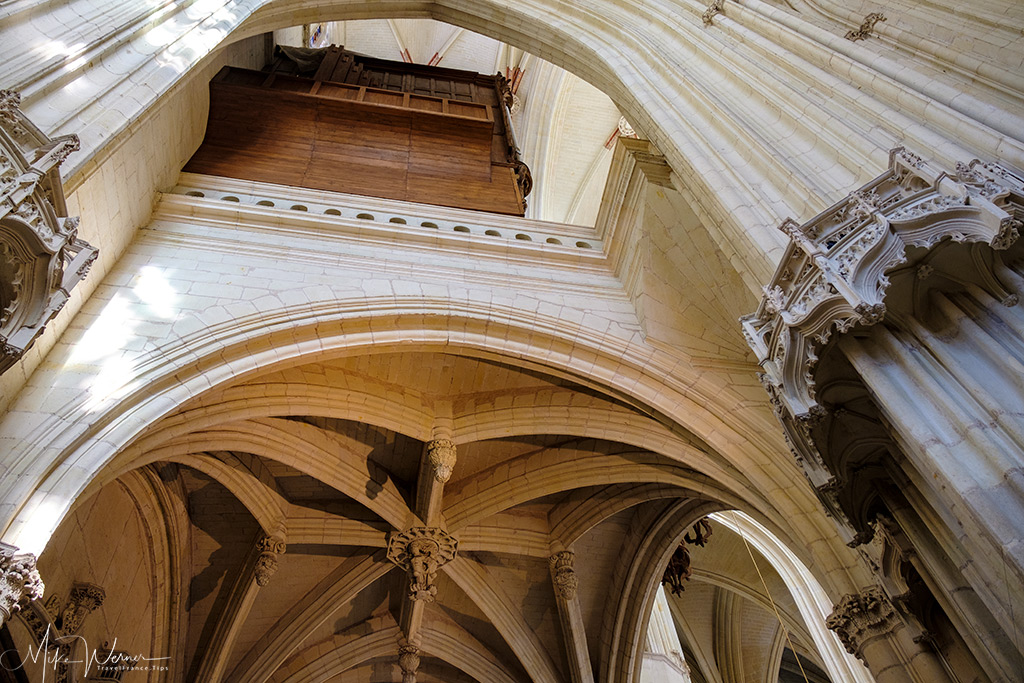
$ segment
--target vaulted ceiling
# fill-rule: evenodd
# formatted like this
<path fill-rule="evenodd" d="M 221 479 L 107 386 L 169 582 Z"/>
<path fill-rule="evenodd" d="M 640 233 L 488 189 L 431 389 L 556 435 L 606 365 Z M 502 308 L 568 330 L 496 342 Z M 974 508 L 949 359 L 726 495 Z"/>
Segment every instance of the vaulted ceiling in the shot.
<path fill-rule="evenodd" d="M 93 617 L 87 626 L 108 635 L 133 607 L 153 617 L 149 637 L 121 632 L 122 644 L 143 650 L 175 653 L 174 680 L 277 681 L 400 681 L 399 646 L 410 642 L 419 648 L 419 681 L 576 682 L 588 667 L 603 680 L 627 681 L 640 670 L 645 612 L 669 556 L 693 521 L 725 506 L 702 473 L 683 462 L 685 451 L 702 451 L 694 437 L 672 431 L 629 405 L 569 380 L 483 358 L 419 352 L 370 355 L 301 364 L 246 379 L 191 401 L 149 431 L 145 453 L 75 511 L 39 561 L 53 595 L 67 595 L 73 583 L 89 582 L 119 592 L 124 612 Z M 437 589 L 433 600 L 411 599 L 411 574 L 387 557 L 388 540 L 422 526 L 458 540 L 457 555 L 427 580 Z M 710 587 L 752 578 L 748 565 L 729 566 L 737 538 L 720 531 L 727 554 L 711 554 L 697 576 Z M 436 476 L 424 443 L 440 438 L 454 441 L 457 459 L 446 484 Z M 578 589 L 565 593 L 550 558 L 568 549 Z M 685 606 L 703 595 L 698 585 L 674 602 Z M 692 653 L 705 646 L 679 626 Z M 749 596 L 763 613 L 763 591 L 753 587 Z M 89 559 L 73 566 L 64 561 L 68 551 Z M 767 570 L 779 594 L 786 594 L 777 576 Z M 122 547 L 96 541 L 119 536 Z M 109 550 L 123 567 L 113 572 Z M 770 645 L 776 627 L 763 626 Z M 795 615 L 791 599 L 782 608 Z"/>

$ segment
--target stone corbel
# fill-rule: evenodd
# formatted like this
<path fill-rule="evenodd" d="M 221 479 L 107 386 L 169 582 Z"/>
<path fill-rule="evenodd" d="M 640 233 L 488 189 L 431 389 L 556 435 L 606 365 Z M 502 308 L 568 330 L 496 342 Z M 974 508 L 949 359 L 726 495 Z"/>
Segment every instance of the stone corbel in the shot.
<path fill-rule="evenodd" d="M 71 590 L 67 604 L 61 614 L 58 626 L 63 636 L 78 633 L 86 617 L 103 604 L 105 597 L 105 590 L 100 586 L 88 583 L 75 583 Z"/>
<path fill-rule="evenodd" d="M 30 553 L 18 554 L 16 547 L 0 542 L 0 625 L 7 621 L 13 614 L 22 610 L 29 602 L 37 600 L 42 597 L 45 587 L 36 568 L 36 556 Z"/>
<path fill-rule="evenodd" d="M 276 573 L 279 565 L 278 557 L 286 552 L 286 542 L 270 537 L 265 537 L 259 541 L 257 548 L 260 554 L 257 559 L 254 570 L 255 579 L 260 588 L 268 585 L 272 576 Z"/>
<path fill-rule="evenodd" d="M 413 527 L 403 532 L 391 535 L 388 540 L 387 558 L 409 574 L 409 600 L 434 601 L 437 590 L 434 580 L 440 567 L 454 559 L 457 554 L 458 542 L 443 530 L 435 527 Z"/>
<path fill-rule="evenodd" d="M 574 569 L 575 553 L 567 550 L 556 553 L 549 558 L 549 566 L 553 584 L 557 596 L 563 600 L 569 601 L 575 599 L 578 588 L 578 579 Z"/>
<path fill-rule="evenodd" d="M 433 471 L 433 475 L 436 481 L 443 484 L 449 481 L 456 463 L 456 445 L 451 439 L 435 439 L 427 443 L 427 456 Z"/>
<path fill-rule="evenodd" d="M 416 683 L 418 670 L 420 663 L 419 648 L 413 645 L 405 644 L 399 647 L 398 663 L 402 672 L 402 683 Z"/>

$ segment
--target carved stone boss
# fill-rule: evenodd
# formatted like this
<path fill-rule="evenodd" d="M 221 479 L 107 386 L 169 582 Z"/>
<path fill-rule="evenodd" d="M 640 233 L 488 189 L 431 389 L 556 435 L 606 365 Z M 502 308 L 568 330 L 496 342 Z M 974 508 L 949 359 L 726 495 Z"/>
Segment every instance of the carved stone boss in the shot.
<path fill-rule="evenodd" d="M 399 653 L 398 662 L 403 675 L 402 683 L 416 683 L 417 674 L 420 663 L 419 648 L 409 644 L 404 644 L 399 647 Z"/>
<path fill-rule="evenodd" d="M 892 604 L 880 587 L 871 587 L 858 594 L 849 594 L 843 597 L 826 620 L 826 626 L 835 632 L 847 651 L 864 661 L 863 653 L 865 646 L 875 639 L 884 638 L 903 625 Z"/>
<path fill-rule="evenodd" d="M 0 373 L 7 370 L 27 351 L 67 300 L 71 289 L 84 278 L 97 255 L 97 250 L 77 237 L 79 218 L 67 216 L 58 166 L 80 145 L 77 136 L 71 135 L 50 139 L 31 123 L 19 109 L 20 97 L 15 91 L 0 91 Z"/>
<path fill-rule="evenodd" d="M 410 580 L 409 599 L 434 602 L 437 590 L 434 581 L 439 568 L 457 556 L 458 541 L 439 528 L 431 527 L 413 527 L 403 532 L 391 535 L 388 540 L 387 556 L 393 563 L 407 571 Z"/>
<path fill-rule="evenodd" d="M 914 247 L 930 249 L 943 240 L 987 244 L 996 250 L 1005 250 L 1015 242 L 1023 225 L 1017 217 L 1024 211 L 1024 180 L 1001 166 L 977 161 L 958 165 L 954 173 L 934 171 L 915 155 L 899 147 L 891 152 L 889 170 L 802 226 L 788 218 L 779 228 L 792 238 L 755 314 L 740 319 L 745 336 L 764 372 L 759 375 L 790 446 L 829 513 L 840 521 L 846 519 L 829 493 L 839 485 L 834 474 L 828 470 L 810 435 L 811 429 L 827 412 L 815 397 L 814 369 L 821 350 L 834 334 L 880 323 L 886 315 L 887 271 L 907 261 L 906 251 Z M 992 279 L 993 294 L 1007 305 L 1014 305 L 1018 299 Z"/>
<path fill-rule="evenodd" d="M 279 566 L 278 557 L 286 552 L 286 543 L 270 537 L 265 537 L 257 544 L 257 549 L 260 553 L 255 564 L 254 573 L 257 584 L 262 588 L 267 585 Z"/>

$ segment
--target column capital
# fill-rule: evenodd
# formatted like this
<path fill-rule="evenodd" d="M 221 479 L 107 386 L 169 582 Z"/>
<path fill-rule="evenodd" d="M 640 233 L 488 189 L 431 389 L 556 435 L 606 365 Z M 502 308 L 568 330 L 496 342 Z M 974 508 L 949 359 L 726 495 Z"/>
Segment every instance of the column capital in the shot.
<path fill-rule="evenodd" d="M 16 546 L 0 543 L 0 625 L 13 614 L 21 610 L 24 605 L 42 597 L 45 587 L 37 570 L 35 555 L 30 553 L 18 554 Z"/>
<path fill-rule="evenodd" d="M 847 594 L 836 604 L 833 611 L 826 619 L 826 626 L 835 632 L 847 651 L 864 661 L 863 651 L 866 645 L 873 640 L 887 637 L 904 625 L 888 597 L 880 587 L 872 586 L 857 594 Z"/>

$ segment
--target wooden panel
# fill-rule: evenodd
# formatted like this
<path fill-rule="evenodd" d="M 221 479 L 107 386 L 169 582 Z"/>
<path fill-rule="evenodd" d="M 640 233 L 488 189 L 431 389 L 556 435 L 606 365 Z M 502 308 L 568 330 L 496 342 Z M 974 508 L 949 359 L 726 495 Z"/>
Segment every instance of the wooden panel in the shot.
<path fill-rule="evenodd" d="M 270 87 L 253 87 L 255 72 L 235 74 L 232 68 L 211 81 L 211 106 L 206 138 L 186 167 L 185 171 L 303 187 L 517 215 L 523 215 L 524 206 L 510 168 L 492 166 L 494 122 L 464 117 L 487 115 L 487 106 L 395 92 L 381 91 L 276 74 Z M 461 112 L 463 117 L 442 113 L 444 109 Z"/>

